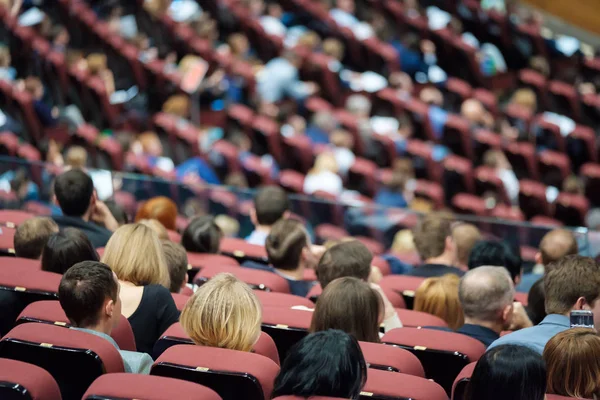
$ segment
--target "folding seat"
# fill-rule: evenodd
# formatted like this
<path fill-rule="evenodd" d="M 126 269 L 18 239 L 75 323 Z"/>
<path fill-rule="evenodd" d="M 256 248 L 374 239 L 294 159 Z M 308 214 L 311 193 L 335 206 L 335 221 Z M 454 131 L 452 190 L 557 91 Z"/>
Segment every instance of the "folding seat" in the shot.
<path fill-rule="evenodd" d="M 350 235 L 344 228 L 331 224 L 324 223 L 316 226 L 315 229 L 315 234 L 319 241 L 319 243 L 324 243 L 330 240 L 337 241 L 350 236 Z"/>
<path fill-rule="evenodd" d="M 502 145 L 502 137 L 494 132 L 484 129 L 476 129 L 472 136 L 474 151 L 474 158 L 472 158 L 472 162 L 476 165 L 482 164 L 484 155 L 488 150 L 495 149 L 501 149 Z"/>
<path fill-rule="evenodd" d="M 426 179 L 432 181 L 440 181 L 442 173 L 439 163 L 436 162 L 433 157 L 433 148 L 431 144 L 417 139 L 407 140 L 406 152 L 412 159 L 416 177 L 420 179 Z"/>
<path fill-rule="evenodd" d="M 5 155 L 14 156 L 16 153 L 19 146 L 19 138 L 11 132 L 0 132 L 0 154 Z"/>
<path fill-rule="evenodd" d="M 378 267 L 384 277 L 391 274 L 391 270 L 389 264 L 387 260 L 379 256 L 375 255 L 372 261 L 372 266 Z"/>
<path fill-rule="evenodd" d="M 0 210 L 0 224 L 10 228 L 14 228 L 18 225 L 27 220 L 36 216 L 31 213 L 23 211 L 17 210 Z"/>
<path fill-rule="evenodd" d="M 464 193 L 459 193 L 452 198 L 452 209 L 456 212 L 460 214 L 465 214 L 481 216 L 485 216 L 487 213 L 487 207 L 485 203 L 485 200 L 478 196 L 473 195 Z"/>
<path fill-rule="evenodd" d="M 105 373 L 124 372 L 123 361 L 118 351 L 109 341 L 92 334 L 47 324 L 29 323 L 17 326 L 5 335 L 0 342 L 0 357 L 21 361 L 36 365 L 46 370 L 54 377 L 60 388 L 63 399 L 80 399 L 85 391 L 94 380 Z"/>
<path fill-rule="evenodd" d="M 444 190 L 442 186 L 437 183 L 424 180 L 417 180 L 415 189 L 414 194 L 416 198 L 423 198 L 428 200 L 432 202 L 435 209 L 441 209 L 445 206 Z"/>
<path fill-rule="evenodd" d="M 405 101 L 404 107 L 407 113 L 410 118 L 415 130 L 415 137 L 419 139 L 437 142 L 437 141 L 429 120 L 429 106 L 425 103 L 412 98 Z"/>
<path fill-rule="evenodd" d="M 507 205 L 511 203 L 502 181 L 498 176 L 494 168 L 483 166 L 481 166 L 475 169 L 475 178 L 476 194 L 482 195 L 488 192 L 494 192 L 500 201 Z"/>
<path fill-rule="evenodd" d="M 169 240 L 176 243 L 180 243 L 181 241 L 181 236 L 177 231 L 168 229 L 167 232 Z M 188 258 L 189 260 L 189 256 L 188 254 Z"/>
<path fill-rule="evenodd" d="M 279 184 L 287 191 L 291 193 L 298 193 L 302 194 L 303 192 L 305 174 L 291 170 L 285 170 L 280 172 L 279 177 Z"/>
<path fill-rule="evenodd" d="M 200 285 L 201 285 L 219 273 L 231 273 L 254 289 L 284 293 L 289 293 L 289 284 L 283 277 L 271 272 L 241 267 L 221 266 L 215 266 L 214 265 L 202 269 L 196 276 L 194 283 Z"/>
<path fill-rule="evenodd" d="M 14 244 L 15 228 L 10 228 L 5 226 L 0 228 L 0 255 L 14 255 L 15 251 L 14 248 Z"/>
<path fill-rule="evenodd" d="M 334 117 L 342 127 L 348 131 L 352 135 L 354 142 L 354 147 L 353 152 L 358 156 L 362 156 L 364 152 L 364 144 L 361 136 L 359 132 L 359 122 L 356 116 L 349 112 L 344 109 L 338 109 L 334 111 Z"/>
<path fill-rule="evenodd" d="M 445 203 L 450 204 L 452 198 L 457 194 L 463 192 L 474 193 L 473 166 L 472 168 L 473 162 L 468 159 L 453 155 L 449 155 L 444 160 L 443 165 L 444 169 L 443 178 L 443 188 Z"/>
<path fill-rule="evenodd" d="M 262 158 L 254 154 L 249 154 L 242 160 L 242 170 L 245 176 L 249 186 L 253 188 L 272 184 L 273 180 L 272 171 L 270 167 L 263 164 Z"/>
<path fill-rule="evenodd" d="M 514 40 L 525 43 L 523 45 L 532 50 L 531 51 L 532 55 L 540 55 L 547 59 L 548 59 L 548 53 L 545 40 L 540 33 L 540 28 L 538 24 L 524 23 L 514 24 Z"/>
<path fill-rule="evenodd" d="M 23 258 L 6 256 L 8 257 L 0 257 L 0 268 L 5 269 L 9 268 L 10 269 L 16 269 L 23 268 L 35 270 L 41 270 L 41 264 L 39 260 L 35 260 Z"/>
<path fill-rule="evenodd" d="M 383 343 L 403 348 L 410 351 L 419 358 L 424 368 L 426 377 L 438 383 L 450 394 L 454 380 L 461 370 L 469 363 L 479 359 L 486 349 L 482 343 L 475 339 L 456 333 L 425 329 L 407 328 L 400 328 L 386 333 L 382 339 Z"/>
<path fill-rule="evenodd" d="M 252 140 L 253 138 L 252 152 L 259 155 L 270 154 L 278 163 L 282 163 L 282 158 L 281 137 L 278 124 L 273 120 L 267 117 L 261 116 L 256 116 L 252 123 Z"/>
<path fill-rule="evenodd" d="M 547 79 L 541 74 L 534 70 L 528 69 L 524 69 L 520 71 L 519 70 L 518 79 L 520 86 L 531 88 L 536 93 L 537 99 L 540 104 L 541 108 L 545 109 L 548 103 L 547 84 Z"/>
<path fill-rule="evenodd" d="M 304 306 L 310 308 L 314 308 L 314 303 L 307 298 L 290 294 L 284 293 L 270 292 L 255 290 L 254 292 L 258 298 L 260 302 L 263 307 L 279 307 L 290 308 L 296 306 Z"/>
<path fill-rule="evenodd" d="M 495 94 L 489 90 L 482 88 L 476 88 L 473 92 L 473 97 L 481 102 L 484 106 L 493 116 L 497 116 L 499 112 L 498 109 L 497 98 Z"/>
<path fill-rule="evenodd" d="M 448 396 L 442 387 L 437 383 L 421 377 L 374 369 L 368 369 L 367 374 L 367 382 L 362 390 L 360 400 L 374 399 L 379 400 L 401 400 L 416 399 L 439 400 L 447 400 Z"/>
<path fill-rule="evenodd" d="M 472 362 L 463 368 L 463 369 L 456 378 L 453 385 L 452 392 L 452 400 L 466 400 L 466 391 L 477 362 Z"/>
<path fill-rule="evenodd" d="M 587 163 L 582 166 L 580 170 L 580 174 L 585 180 L 586 185 L 585 189 L 585 193 L 586 197 L 590 200 L 592 206 L 596 207 L 600 206 L 600 165 L 593 163 Z"/>
<path fill-rule="evenodd" d="M 232 104 L 227 108 L 226 127 L 228 133 L 233 130 L 237 130 L 244 133 L 248 136 L 250 133 L 250 129 L 252 122 L 254 118 L 254 112 L 250 108 L 240 104 Z"/>
<path fill-rule="evenodd" d="M 368 237 L 358 235 L 354 237 L 354 238 L 359 241 L 367 247 L 372 254 L 376 256 L 382 254 L 385 250 L 384 246 L 379 242 L 378 241 Z"/>
<path fill-rule="evenodd" d="M 363 47 L 366 51 L 366 55 L 368 63 L 368 70 L 375 71 L 387 76 L 391 73 L 401 69 L 399 55 L 395 48 L 391 45 L 374 37 L 370 37 L 360 42 Z"/>
<path fill-rule="evenodd" d="M 279 396 L 273 399 L 274 400 L 303 400 L 307 399 L 305 397 L 291 396 Z M 318 396 L 312 396 L 311 395 L 310 400 L 344 400 L 343 398 Z"/>
<path fill-rule="evenodd" d="M 38 366 L 19 361 L 2 358 L 0 360 L 0 398 L 11 400 L 28 400 L 32 399 L 39 400 L 60 400 L 62 399 L 59 387 L 54 378 L 46 371 Z"/>
<path fill-rule="evenodd" d="M 268 334 L 274 341 L 276 345 L 280 359 L 284 360 L 290 348 L 296 343 L 306 336 L 312 320 L 313 312 L 308 310 L 271 306 L 264 306 L 262 317 L 262 331 Z"/>
<path fill-rule="evenodd" d="M 175 303 L 176 307 L 178 311 L 182 311 L 185 306 L 189 300 L 190 296 L 179 293 L 171 293 L 171 295 Z"/>
<path fill-rule="evenodd" d="M 394 348 L 379 343 L 359 342 L 362 351 L 369 368 L 411 375 L 424 378 L 425 374 L 422 366 L 418 358 L 408 351 L 394 347 Z"/>
<path fill-rule="evenodd" d="M 470 131 L 470 125 L 468 121 L 460 116 L 455 114 L 449 114 L 446 122 L 444 126 L 441 142 L 455 154 L 472 159 L 473 157 L 473 146 Z"/>
<path fill-rule="evenodd" d="M 219 176 L 220 177 L 224 178 L 230 173 L 242 171 L 239 159 L 239 150 L 235 145 L 225 140 L 219 140 L 212 145 L 211 151 L 222 158 L 225 162 L 221 165 L 217 165 L 211 164 Z"/>
<path fill-rule="evenodd" d="M 578 125 L 573 130 L 566 139 L 567 153 L 571 161 L 574 171 L 578 172 L 581 166 L 587 162 L 597 162 L 596 142 L 596 138 L 594 130 L 588 126 Z"/>
<path fill-rule="evenodd" d="M 582 96 L 581 97 L 582 118 L 581 120 L 585 125 L 590 126 L 594 126 L 596 122 L 600 119 L 600 95 L 589 93 Z"/>
<path fill-rule="evenodd" d="M 570 159 L 563 153 L 549 150 L 544 150 L 538 154 L 539 157 L 538 162 L 541 181 L 547 185 L 562 188 L 562 183 L 571 173 Z"/>
<path fill-rule="evenodd" d="M 286 168 L 290 168 L 301 173 L 306 174 L 314 164 L 315 157 L 312 151 L 312 143 L 309 137 L 302 135 L 296 135 L 289 137 L 285 137 L 282 139 L 283 165 Z"/>
<path fill-rule="evenodd" d="M 357 190 L 366 196 L 373 197 L 377 190 L 376 175 L 377 169 L 377 165 L 373 162 L 369 160 L 361 158 L 357 158 L 348 172 L 348 187 L 354 190 Z"/>
<path fill-rule="evenodd" d="M 430 314 L 423 312 L 416 311 L 412 310 L 400 309 L 396 309 L 399 317 L 402 322 L 403 326 L 408 327 L 418 328 L 427 327 L 448 327 L 447 323 L 440 318 Z"/>
<path fill-rule="evenodd" d="M 550 109 L 558 113 L 568 116 L 577 121 L 581 118 L 581 109 L 579 101 L 579 94 L 573 85 L 561 81 L 553 80 L 549 82 L 548 88 Z"/>
<path fill-rule="evenodd" d="M 307 99 L 305 103 L 305 107 L 307 111 L 307 119 L 311 117 L 314 114 L 320 111 L 325 111 L 334 112 L 334 106 L 323 98 L 315 96 L 312 96 Z"/>
<path fill-rule="evenodd" d="M 226 255 L 231 255 L 239 261 L 254 260 L 261 262 L 267 262 L 267 254 L 264 246 L 260 246 L 249 244 L 244 239 L 230 238 L 223 238 L 221 242 L 221 252 Z"/>
<path fill-rule="evenodd" d="M 547 227 L 556 228 L 564 226 L 562 222 L 550 217 L 543 215 L 537 215 L 531 218 L 530 217 L 530 222 L 535 225 L 543 226 Z"/>
<path fill-rule="evenodd" d="M 208 254 L 187 252 L 188 264 L 188 271 L 189 281 L 192 282 L 197 273 L 202 269 L 206 267 L 217 266 L 230 266 L 235 267 L 240 265 L 237 260 L 231 257 L 226 256 L 217 254 Z"/>
<path fill-rule="evenodd" d="M 151 375 L 169 377 L 194 382 L 208 387 L 218 393 L 223 400 L 235 400 L 243 398 L 250 400 L 267 400 L 271 398 L 274 380 L 279 371 L 278 365 L 266 357 L 253 353 L 224 349 L 200 346 L 177 345 L 166 350 L 156 361 L 152 368 Z"/>
<path fill-rule="evenodd" d="M 408 308 L 404 298 L 401 292 L 396 290 L 392 289 L 390 285 L 381 285 L 383 291 L 386 296 L 392 305 L 397 309 L 403 309 Z M 315 284 L 309 292 L 306 297 L 315 303 L 322 292 L 321 284 Z M 389 277 L 398 276 L 400 275 L 389 275 Z M 411 306 L 412 308 L 412 301 Z"/>
<path fill-rule="evenodd" d="M 519 201 L 519 205 L 525 216 L 529 219 L 536 215 L 543 215 L 550 216 L 551 212 L 550 205 L 547 200 L 546 195 L 546 187 L 544 184 L 531 180 L 521 180 L 520 182 Z"/>
<path fill-rule="evenodd" d="M 561 192 L 557 198 L 555 204 L 555 210 L 554 217 L 558 220 L 562 222 L 567 226 L 571 226 L 576 227 L 581 226 L 585 226 L 586 222 L 586 216 L 590 208 L 589 201 L 585 196 Z"/>
<path fill-rule="evenodd" d="M 514 207 L 503 204 L 498 204 L 495 208 L 490 211 L 490 216 L 501 220 L 514 221 L 520 222 L 525 220 L 525 217 L 521 209 L 515 209 Z"/>
<path fill-rule="evenodd" d="M 554 150 L 562 153 L 566 153 L 566 140 L 561 133 L 559 126 L 547 121 L 542 115 L 538 115 L 534 120 L 532 129 L 534 134 L 536 147 L 544 149 Z"/>
<path fill-rule="evenodd" d="M 424 278 L 418 277 L 398 275 L 390 275 L 383 278 L 380 282 L 380 286 L 384 289 L 391 290 L 403 296 L 407 309 L 412 309 L 413 307 L 415 292 L 424 280 Z"/>
<path fill-rule="evenodd" d="M 132 398 L 150 400 L 160 400 L 168 398 L 182 398 L 193 400 L 221 400 L 220 396 L 212 390 L 204 386 L 184 381 L 157 376 L 151 376 L 136 374 L 115 373 L 102 376 L 95 380 L 85 393 L 83 397 L 84 400 L 111 400 L 128 398 Z"/>
<path fill-rule="evenodd" d="M 376 93 L 372 100 L 372 112 L 376 115 L 393 117 L 402 115 L 404 111 L 404 102 L 400 99 L 397 91 L 392 88 L 386 87 Z"/>
<path fill-rule="evenodd" d="M 504 146 L 503 149 L 507 158 L 512 166 L 516 176 L 520 179 L 530 179 L 537 180 L 539 176 L 539 171 L 535 146 L 528 142 L 511 142 Z"/>
<path fill-rule="evenodd" d="M 444 98 L 450 108 L 452 112 L 459 112 L 462 104 L 465 100 L 471 97 L 473 88 L 465 81 L 461 79 L 454 77 L 448 77 L 445 87 L 443 88 L 444 92 Z M 434 38 L 436 32 L 433 32 Z M 440 46 L 436 46 L 436 48 L 440 48 Z"/>
<path fill-rule="evenodd" d="M 530 111 L 527 110 L 514 103 L 509 103 L 506 107 L 503 112 L 504 117 L 507 119 L 510 125 L 517 128 L 521 132 L 529 132 L 530 126 L 533 116 Z"/>
<path fill-rule="evenodd" d="M 317 83 L 321 89 L 321 95 L 333 104 L 337 106 L 343 106 L 343 96 L 339 96 L 344 92 L 337 72 L 331 70 L 329 67 L 335 60 L 331 57 L 322 53 L 308 53 L 301 70 L 301 78 L 306 81 L 312 81 Z"/>

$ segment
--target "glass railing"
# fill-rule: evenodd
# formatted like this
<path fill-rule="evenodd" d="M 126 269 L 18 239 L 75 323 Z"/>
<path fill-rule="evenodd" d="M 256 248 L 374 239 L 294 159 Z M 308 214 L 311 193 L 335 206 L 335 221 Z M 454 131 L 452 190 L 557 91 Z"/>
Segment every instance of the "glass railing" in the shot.
<path fill-rule="evenodd" d="M 240 222 L 238 237 L 246 237 L 253 229 L 249 215 L 255 190 L 211 185 L 189 185 L 152 176 L 105 170 L 89 169 L 99 197 L 103 200 L 113 200 L 123 208 L 130 217 L 134 216 L 139 202 L 157 196 L 168 196 L 178 205 L 179 214 L 189 218 L 197 214 L 228 215 Z M 387 250 L 391 248 L 395 234 L 400 230 L 413 228 L 421 214 L 407 209 L 393 209 L 361 202 L 358 198 L 346 198 L 342 201 L 331 201 L 303 195 L 290 194 L 293 213 L 304 219 L 316 241 L 326 239 L 328 234 L 339 233 L 341 227 L 350 235 L 370 238 Z M 0 155 L 0 192 L 10 190 L 11 181 L 16 177 L 29 179 L 29 187 L 21 190 L 18 198 L 7 196 L 0 197 L 0 208 L 22 208 L 38 210 L 42 207 L 50 207 L 52 203 L 52 181 L 59 170 L 45 164 Z M 520 247 L 524 260 L 532 260 L 542 237 L 553 228 L 528 223 L 456 214 L 454 220 L 475 224 L 486 237 L 499 239 L 515 247 Z M 590 248 L 590 233 L 586 227 L 568 228 L 576 235 L 581 254 L 595 256 L 597 252 Z"/>

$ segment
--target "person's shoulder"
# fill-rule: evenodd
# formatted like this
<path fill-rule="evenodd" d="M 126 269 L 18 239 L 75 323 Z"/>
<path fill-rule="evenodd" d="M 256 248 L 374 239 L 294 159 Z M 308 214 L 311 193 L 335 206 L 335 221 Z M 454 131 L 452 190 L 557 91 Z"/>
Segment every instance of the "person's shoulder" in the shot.
<path fill-rule="evenodd" d="M 152 284 L 144 286 L 144 290 L 145 294 L 151 295 L 155 295 L 171 297 L 171 294 L 169 290 L 163 286 L 159 284 Z"/>
<path fill-rule="evenodd" d="M 136 352 L 124 350 L 120 350 L 119 352 L 122 358 L 127 372 L 139 374 L 149 374 L 153 364 L 153 360 L 151 356 L 146 353 Z"/>

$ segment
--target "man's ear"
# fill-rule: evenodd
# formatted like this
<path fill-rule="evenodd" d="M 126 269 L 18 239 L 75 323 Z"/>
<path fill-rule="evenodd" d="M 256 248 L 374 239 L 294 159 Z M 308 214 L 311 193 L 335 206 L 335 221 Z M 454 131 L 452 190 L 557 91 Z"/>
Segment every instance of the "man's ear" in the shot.
<path fill-rule="evenodd" d="M 514 309 L 514 307 L 512 303 L 508 305 L 502 310 L 502 319 L 506 325 L 510 324 L 512 317 Z"/>
<path fill-rule="evenodd" d="M 256 216 L 256 210 L 253 206 L 250 210 L 250 216 L 251 222 L 252 222 L 254 226 L 258 226 L 258 222 Z"/>
<path fill-rule="evenodd" d="M 573 308 L 575 310 L 585 310 L 587 305 L 587 310 L 590 307 L 584 297 L 579 297 L 576 302 Z"/>
<path fill-rule="evenodd" d="M 186 272 L 184 280 L 182 284 L 181 289 L 185 288 L 189 280 L 189 277 L 187 273 Z"/>
<path fill-rule="evenodd" d="M 106 303 L 104 309 L 104 311 L 107 317 L 112 318 L 114 313 L 115 303 L 112 299 L 109 299 Z"/>
<path fill-rule="evenodd" d="M 283 219 L 287 219 L 290 218 L 291 214 L 291 211 L 287 210 L 283 213 L 282 217 Z"/>
<path fill-rule="evenodd" d="M 522 276 L 523 274 L 522 269 L 519 274 L 514 279 L 514 285 L 515 287 L 519 285 L 522 280 Z"/>
<path fill-rule="evenodd" d="M 534 260 L 535 258 L 535 263 L 538 264 L 542 265 L 543 264 L 542 261 L 542 257 L 540 252 L 537 252 L 535 255 Z"/>

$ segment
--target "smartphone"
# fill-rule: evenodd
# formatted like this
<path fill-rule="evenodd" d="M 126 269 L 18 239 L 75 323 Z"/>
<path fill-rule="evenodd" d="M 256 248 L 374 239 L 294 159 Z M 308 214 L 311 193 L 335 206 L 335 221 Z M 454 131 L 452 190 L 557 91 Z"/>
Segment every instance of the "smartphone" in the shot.
<path fill-rule="evenodd" d="M 578 310 L 574 311 L 571 311 L 570 316 L 570 328 L 594 328 L 594 324 L 593 315 L 592 311 L 586 310 Z"/>

